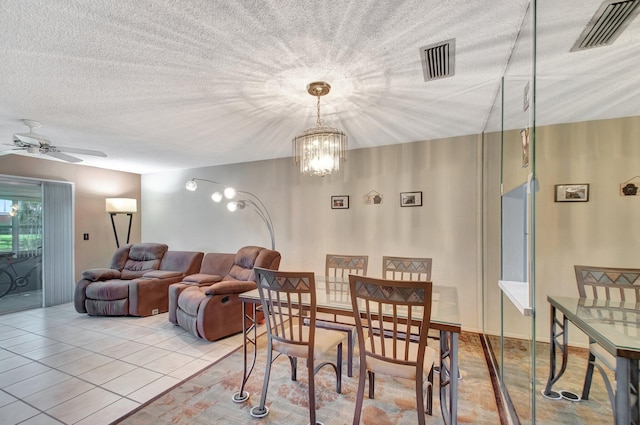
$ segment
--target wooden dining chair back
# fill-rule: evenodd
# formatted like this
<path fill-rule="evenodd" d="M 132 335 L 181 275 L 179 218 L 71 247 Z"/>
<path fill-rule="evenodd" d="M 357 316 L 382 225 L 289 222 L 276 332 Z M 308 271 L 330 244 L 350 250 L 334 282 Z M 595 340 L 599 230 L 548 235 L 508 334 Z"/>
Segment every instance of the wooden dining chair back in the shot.
<path fill-rule="evenodd" d="M 291 367 L 291 379 L 295 381 L 297 377 L 297 358 L 307 359 L 309 398 L 310 424 L 316 424 L 315 382 L 314 377 L 320 368 L 327 366 L 332 367 L 336 374 L 336 392 L 341 393 L 342 343 L 345 337 L 341 332 L 315 328 L 316 306 L 315 276 L 313 272 L 295 272 L 277 271 L 255 267 L 255 272 L 262 310 L 265 318 L 267 339 L 267 361 L 260 404 L 249 411 L 251 415 L 258 418 L 266 416 L 270 409 L 265 405 L 274 352 L 288 356 Z M 316 364 L 316 360 L 325 353 L 336 349 L 336 364 L 326 361 Z M 305 318 L 311 319 L 307 327 L 302 324 Z"/>
<path fill-rule="evenodd" d="M 432 258 L 395 257 L 393 256 L 383 256 L 382 271 L 382 276 L 384 279 L 417 281 L 431 281 Z"/>
<path fill-rule="evenodd" d="M 367 275 L 368 259 L 368 255 L 346 255 L 326 254 L 325 271 L 325 276 L 332 277 L 339 277 L 348 278 L 348 274 Z"/>
<path fill-rule="evenodd" d="M 640 303 L 640 269 L 603 267 L 576 265 L 574 267 L 579 294 L 581 298 L 600 299 L 611 301 L 621 301 L 633 303 Z M 589 337 L 589 359 L 581 398 L 588 401 L 594 368 L 598 368 L 603 378 L 612 406 L 614 406 L 614 396 L 613 389 L 606 372 L 602 365 L 615 372 L 616 358 Z M 615 318 L 604 318 L 609 321 Z"/>
<path fill-rule="evenodd" d="M 430 324 L 432 296 L 432 282 L 387 280 L 362 276 L 350 275 L 350 291 L 353 310 L 361 313 L 356 315 L 356 325 L 360 355 L 359 380 L 353 425 L 359 424 L 364 396 L 364 389 L 367 376 L 369 380 L 369 398 L 374 398 L 376 373 L 415 381 L 418 419 L 418 424 L 423 425 L 425 421 L 425 413 L 431 414 L 433 391 L 433 366 L 436 355 L 435 349 L 427 346 L 427 337 Z M 416 326 L 418 330 L 417 339 L 410 337 Z M 392 326 L 383 326 L 384 321 Z M 379 332 L 384 328 L 388 332 Z"/>
<path fill-rule="evenodd" d="M 326 278 L 341 278 L 347 280 L 349 274 L 366 275 L 368 266 L 368 255 L 347 255 L 327 254 L 325 264 L 325 274 Z M 340 316 L 324 313 L 318 313 L 317 326 L 321 328 L 339 331 L 345 333 L 347 337 L 347 377 L 353 377 L 353 361 L 355 346 L 355 323 L 352 317 Z"/>

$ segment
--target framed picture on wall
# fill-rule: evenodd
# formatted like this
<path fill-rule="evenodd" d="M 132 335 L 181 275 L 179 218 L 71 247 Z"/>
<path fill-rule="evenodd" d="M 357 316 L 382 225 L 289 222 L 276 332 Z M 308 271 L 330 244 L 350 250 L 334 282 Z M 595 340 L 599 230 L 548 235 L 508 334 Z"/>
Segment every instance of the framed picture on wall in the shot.
<path fill-rule="evenodd" d="M 589 184 L 562 184 L 558 185 L 555 185 L 555 202 L 588 202 L 589 198 Z"/>
<path fill-rule="evenodd" d="M 347 195 L 339 195 L 337 196 L 331 196 L 331 209 L 348 209 L 349 207 L 349 196 Z"/>
<path fill-rule="evenodd" d="M 400 195 L 400 203 L 401 207 L 415 207 L 422 206 L 422 192 L 401 192 Z"/>

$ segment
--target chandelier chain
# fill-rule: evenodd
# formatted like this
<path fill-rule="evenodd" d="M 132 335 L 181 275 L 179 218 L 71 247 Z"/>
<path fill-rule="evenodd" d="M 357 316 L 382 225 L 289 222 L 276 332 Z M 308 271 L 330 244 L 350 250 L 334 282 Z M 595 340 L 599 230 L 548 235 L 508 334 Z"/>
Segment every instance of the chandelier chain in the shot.
<path fill-rule="evenodd" d="M 323 123 L 323 121 L 320 117 L 320 100 L 321 96 L 319 94 L 317 97 L 317 127 L 321 127 Z"/>

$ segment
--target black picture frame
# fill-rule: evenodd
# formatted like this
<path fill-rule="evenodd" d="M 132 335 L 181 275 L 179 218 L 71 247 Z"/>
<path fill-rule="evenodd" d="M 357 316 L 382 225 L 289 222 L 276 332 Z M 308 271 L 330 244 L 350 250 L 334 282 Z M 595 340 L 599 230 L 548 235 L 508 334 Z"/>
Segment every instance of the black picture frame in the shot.
<path fill-rule="evenodd" d="M 413 192 L 400 192 L 400 207 L 418 207 L 422 206 L 422 191 L 415 191 Z"/>
<path fill-rule="evenodd" d="M 584 183 L 580 184 L 559 184 L 555 185 L 555 202 L 588 202 L 590 193 L 589 188 L 589 184 Z"/>
<path fill-rule="evenodd" d="M 334 196 L 331 196 L 331 209 L 349 209 L 349 196 L 347 195 L 338 195 Z"/>

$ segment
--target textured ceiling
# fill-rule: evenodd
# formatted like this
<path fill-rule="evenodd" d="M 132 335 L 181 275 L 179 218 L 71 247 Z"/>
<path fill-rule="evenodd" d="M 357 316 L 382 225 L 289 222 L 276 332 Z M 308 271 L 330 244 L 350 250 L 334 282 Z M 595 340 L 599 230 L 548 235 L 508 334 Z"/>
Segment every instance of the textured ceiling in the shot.
<path fill-rule="evenodd" d="M 44 124 L 38 131 L 57 145 L 105 151 L 107 158 L 80 156 L 86 165 L 140 173 L 286 157 L 291 156 L 291 138 L 315 124 L 315 99 L 305 92 L 307 83 L 321 79 L 330 83 L 333 91 L 321 100 L 324 123 L 347 132 L 351 149 L 481 133 L 485 126 L 529 3 L 524 0 L 397 0 L 381 1 L 347 0 L 306 1 L 292 0 L 118 0 L 3 0 L 0 4 L 0 143 L 11 143 L 13 133 L 28 131 L 19 120 L 28 117 Z M 638 74 L 640 21 L 636 19 L 613 45 L 570 54 L 569 49 L 602 1 L 598 0 L 538 0 L 538 103 L 537 125 L 640 114 Z M 455 77 L 424 83 L 418 48 L 455 37 L 456 41 Z M 512 75 L 519 78 L 514 65 Z"/>

